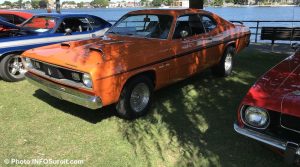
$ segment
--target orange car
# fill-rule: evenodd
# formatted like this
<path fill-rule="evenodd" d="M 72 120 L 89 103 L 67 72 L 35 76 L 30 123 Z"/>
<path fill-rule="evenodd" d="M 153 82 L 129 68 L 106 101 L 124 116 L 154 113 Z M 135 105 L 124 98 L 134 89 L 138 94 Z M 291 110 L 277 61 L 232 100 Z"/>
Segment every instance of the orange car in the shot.
<path fill-rule="evenodd" d="M 25 75 L 29 81 L 50 94 L 60 99 L 66 100 L 92 109 L 97 109 L 112 104 L 116 104 L 116 109 L 120 116 L 127 118 L 134 118 L 145 114 L 149 109 L 153 91 L 178 81 L 189 77 L 208 68 L 212 68 L 213 73 L 222 76 L 231 74 L 234 55 L 248 45 L 250 34 L 249 29 L 241 25 L 235 25 L 212 13 L 202 10 L 191 9 L 167 10 L 152 9 L 131 12 L 125 15 L 108 31 L 104 37 L 58 44 L 43 47 L 26 51 L 22 56 L 23 62 L 28 71 Z"/>

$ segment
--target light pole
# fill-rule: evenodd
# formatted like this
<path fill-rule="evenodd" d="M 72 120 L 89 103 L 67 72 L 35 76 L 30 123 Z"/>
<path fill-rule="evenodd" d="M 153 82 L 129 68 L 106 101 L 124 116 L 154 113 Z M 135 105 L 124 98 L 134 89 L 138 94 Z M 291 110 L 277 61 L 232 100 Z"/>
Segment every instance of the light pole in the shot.
<path fill-rule="evenodd" d="M 199 9 L 203 9 L 204 0 L 189 0 L 189 7 L 192 8 Z"/>
<path fill-rule="evenodd" d="M 60 0 L 56 0 L 56 11 L 57 13 L 61 13 L 61 11 Z"/>

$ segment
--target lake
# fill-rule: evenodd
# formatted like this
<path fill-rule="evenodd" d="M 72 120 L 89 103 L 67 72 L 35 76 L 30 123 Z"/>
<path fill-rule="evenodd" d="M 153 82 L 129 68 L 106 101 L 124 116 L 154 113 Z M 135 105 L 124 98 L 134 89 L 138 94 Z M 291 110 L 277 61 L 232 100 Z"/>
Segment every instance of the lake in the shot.
<path fill-rule="evenodd" d="M 204 9 L 213 12 L 221 16 L 226 19 L 231 20 L 293 20 L 293 12 L 294 14 L 294 18 L 298 19 L 300 15 L 300 7 L 207 7 Z M 96 15 L 101 17 L 107 20 L 116 20 L 126 13 L 130 11 L 141 9 L 142 8 L 93 8 L 91 9 L 63 9 L 62 12 L 79 13 L 86 13 Z M 30 12 L 37 13 L 42 13 L 46 10 L 29 10 Z"/>
<path fill-rule="evenodd" d="M 299 20 L 300 14 L 300 7 L 294 7 L 289 6 L 285 7 L 206 7 L 205 10 L 215 13 L 228 20 L 286 20 Z M 141 9 L 142 8 L 93 8 L 91 9 L 63 9 L 62 12 L 65 13 L 85 13 L 95 15 L 101 17 L 106 20 L 117 20 L 123 15 L 130 11 Z M 260 26 L 280 26 L 291 27 L 296 26 L 300 27 L 300 23 L 261 23 Z M 29 12 L 36 13 L 43 13 L 47 10 L 29 10 Z M 257 23 L 244 23 L 249 27 L 255 27 Z M 252 33 L 256 29 L 251 29 Z M 253 41 L 254 36 L 250 37 Z"/>

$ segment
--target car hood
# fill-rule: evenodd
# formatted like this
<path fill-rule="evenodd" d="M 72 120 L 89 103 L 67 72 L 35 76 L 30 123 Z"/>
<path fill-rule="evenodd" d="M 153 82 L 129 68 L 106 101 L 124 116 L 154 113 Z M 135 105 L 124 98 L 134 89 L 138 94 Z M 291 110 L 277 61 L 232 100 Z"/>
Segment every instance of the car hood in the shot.
<path fill-rule="evenodd" d="M 28 57 L 52 64 L 70 68 L 76 70 L 85 72 L 89 72 L 93 71 L 97 67 L 101 65 L 105 62 L 108 62 L 122 55 L 122 51 L 129 46 L 131 42 L 127 40 L 126 42 L 121 39 L 115 38 L 114 39 L 106 37 L 101 37 L 103 38 L 99 38 L 77 41 L 65 42 L 58 44 L 51 45 L 29 50 L 23 53 L 23 56 Z"/>
<path fill-rule="evenodd" d="M 284 113 L 290 115 L 300 117 L 300 109 L 299 111 L 300 105 L 300 52 L 298 52 L 284 60 L 270 70 L 257 81 L 252 87 L 244 99 L 244 104 L 254 106 L 256 106 L 270 110 Z"/>

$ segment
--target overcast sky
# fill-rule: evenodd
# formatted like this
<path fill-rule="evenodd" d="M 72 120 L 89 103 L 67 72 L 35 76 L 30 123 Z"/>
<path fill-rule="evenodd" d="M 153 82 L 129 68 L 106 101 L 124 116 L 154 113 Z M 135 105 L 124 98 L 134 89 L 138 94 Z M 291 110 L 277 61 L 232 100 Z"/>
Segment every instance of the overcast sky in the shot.
<path fill-rule="evenodd" d="M 93 0 L 69 0 L 70 1 L 81 2 L 81 1 L 86 2 L 90 2 Z M 0 0 L 0 4 L 1 4 L 6 0 Z M 12 2 L 16 2 L 18 0 L 9 0 Z M 122 1 L 120 0 L 112 0 L 113 2 L 118 1 Z M 61 0 L 61 2 L 65 1 L 69 1 L 68 0 Z M 24 0 L 22 1 L 26 1 L 28 0 Z M 126 0 L 128 1 L 130 0 Z M 134 0 L 132 0 L 132 1 L 133 1 Z"/>

